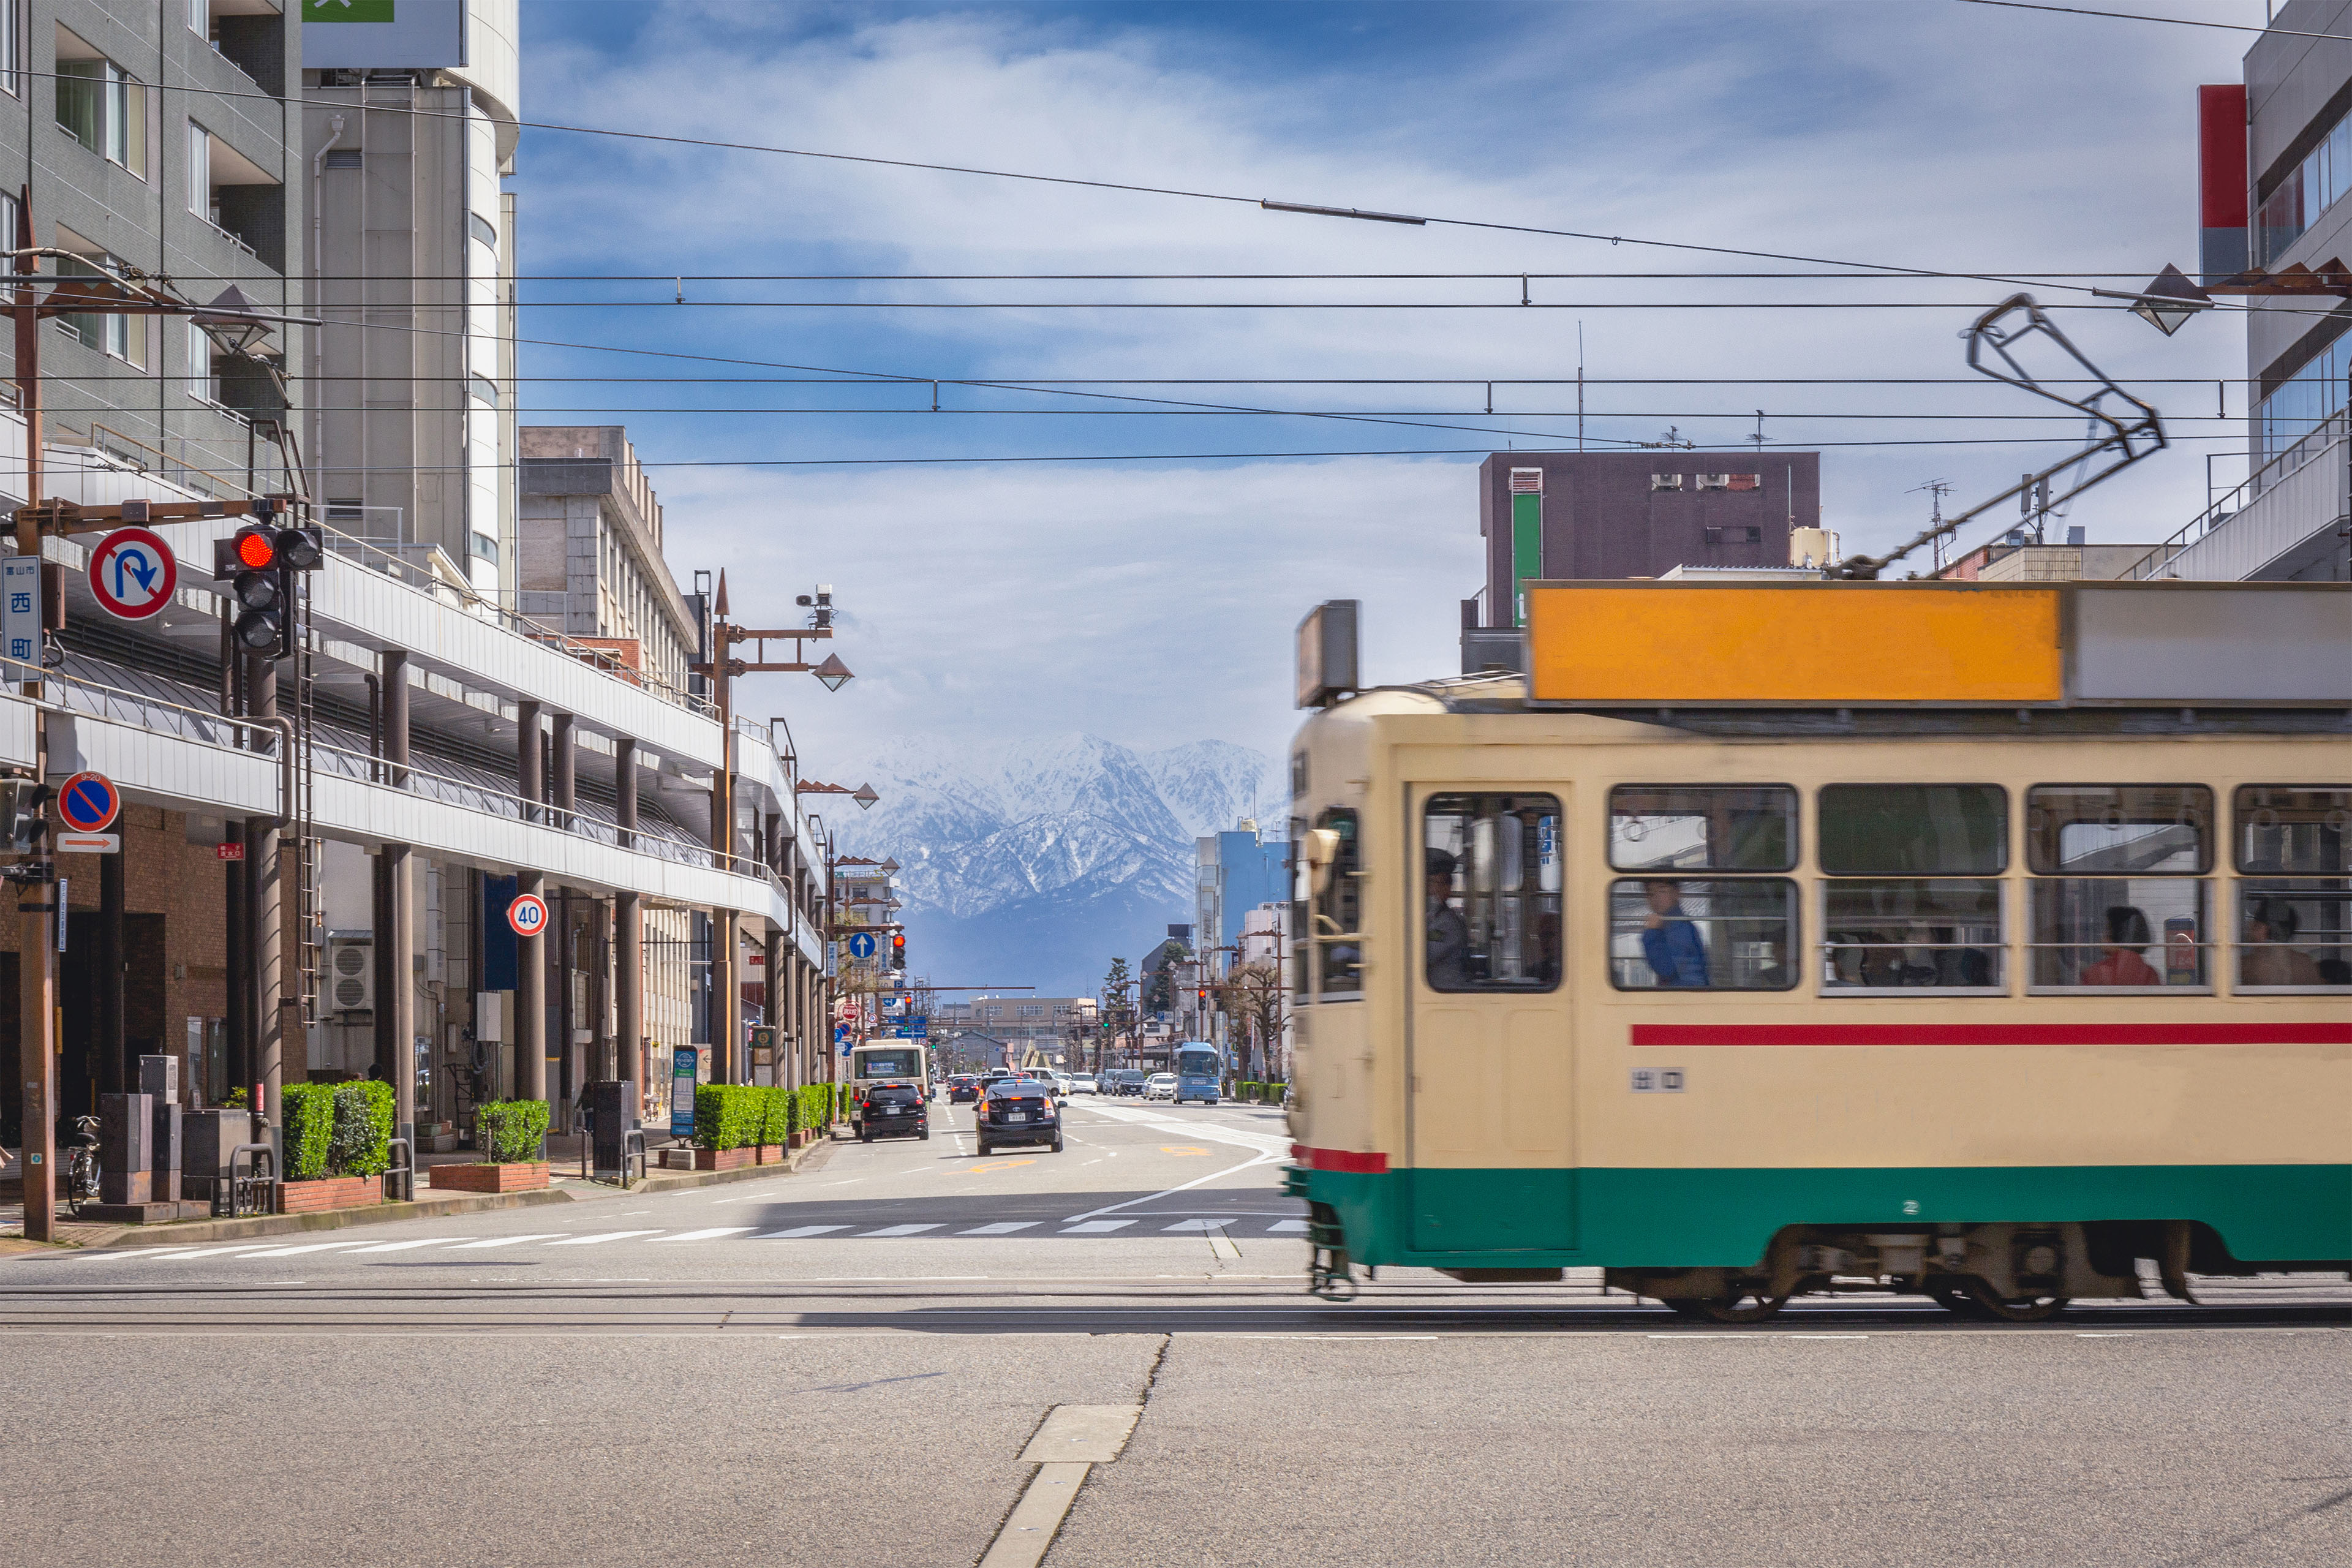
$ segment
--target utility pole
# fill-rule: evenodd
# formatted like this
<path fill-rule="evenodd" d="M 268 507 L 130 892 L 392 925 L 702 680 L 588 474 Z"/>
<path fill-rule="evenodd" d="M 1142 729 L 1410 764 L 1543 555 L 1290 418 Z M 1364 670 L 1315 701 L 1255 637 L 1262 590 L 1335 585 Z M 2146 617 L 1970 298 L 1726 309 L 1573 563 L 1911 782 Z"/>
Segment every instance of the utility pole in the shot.
<path fill-rule="evenodd" d="M 18 949 L 19 1061 L 24 1066 L 21 1170 L 23 1180 L 23 1234 L 29 1241 L 53 1241 L 56 1206 L 55 1144 L 57 1037 L 55 945 L 51 921 L 57 916 L 55 868 L 46 830 L 37 836 L 17 883 L 20 921 Z M 16 553 L 37 561 L 41 554 L 41 530 L 34 510 L 44 489 L 44 433 L 38 360 L 40 317 L 32 279 L 37 270 L 28 183 L 20 192 L 16 236 L 15 361 L 17 403 L 25 425 L 26 509 L 16 519 Z M 34 648 L 33 667 L 20 689 L 33 707 L 34 783 L 42 785 L 48 772 L 47 726 L 39 701 L 43 689 L 38 672 L 45 646 Z"/>

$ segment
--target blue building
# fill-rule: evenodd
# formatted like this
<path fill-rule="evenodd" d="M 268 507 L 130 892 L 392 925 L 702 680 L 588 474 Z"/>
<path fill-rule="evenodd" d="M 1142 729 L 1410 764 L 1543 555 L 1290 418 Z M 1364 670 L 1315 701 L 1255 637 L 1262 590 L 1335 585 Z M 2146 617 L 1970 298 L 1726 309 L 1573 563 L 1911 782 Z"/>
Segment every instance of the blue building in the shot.
<path fill-rule="evenodd" d="M 1289 898 L 1288 846 L 1283 838 L 1261 838 L 1256 823 L 1244 817 L 1236 829 L 1196 838 L 1196 925 L 1201 933 L 1200 949 L 1226 949 L 1210 953 L 1212 973 L 1223 975 L 1234 967 L 1245 916 L 1254 908 Z"/>

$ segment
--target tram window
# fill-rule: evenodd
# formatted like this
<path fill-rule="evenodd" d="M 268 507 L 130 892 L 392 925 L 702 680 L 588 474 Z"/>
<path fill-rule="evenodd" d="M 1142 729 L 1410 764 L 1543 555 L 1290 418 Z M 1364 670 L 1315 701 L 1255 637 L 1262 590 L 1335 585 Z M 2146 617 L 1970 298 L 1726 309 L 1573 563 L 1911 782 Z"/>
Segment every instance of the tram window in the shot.
<path fill-rule="evenodd" d="M 1635 785 L 1613 787 L 1610 799 L 1610 864 L 1619 870 L 1680 870 L 1785 871 L 1795 866 L 1797 797 L 1794 788 L 1780 785 Z"/>
<path fill-rule="evenodd" d="M 1651 878 L 1618 879 L 1611 885 L 1609 971 L 1616 989 L 1788 990 L 1796 984 L 1797 901 L 1794 882 L 1778 878 L 1706 879 Z"/>
<path fill-rule="evenodd" d="M 1312 872 L 1297 854 L 1302 889 L 1311 895 L 1311 938 L 1320 956 L 1319 994 L 1325 998 L 1361 994 L 1361 857 L 1357 812 L 1334 808 L 1319 815 L 1316 826 L 1338 835 L 1338 853 L 1328 879 L 1319 893 L 1313 890 Z"/>
<path fill-rule="evenodd" d="M 2030 883 L 2031 985 L 2036 988 L 2196 988 L 2210 984 L 2206 957 L 2211 946 L 2206 915 L 2206 881 L 2193 878 L 2045 878 Z"/>
<path fill-rule="evenodd" d="M 2352 879 L 2309 878 L 2246 879 L 2237 883 L 2239 915 L 2235 983 L 2238 990 L 2352 991 Z"/>
<path fill-rule="evenodd" d="M 1971 879 L 1892 879 L 1823 882 L 1823 989 L 1826 994 L 1907 987 L 1957 991 L 1999 991 L 2004 988 L 2000 885 L 1997 880 Z"/>
<path fill-rule="evenodd" d="M 1959 876 L 2000 873 L 2007 864 L 2006 797 L 2000 786 L 1970 784 L 1832 784 L 1820 789 L 1818 805 L 1819 858 L 1822 872 L 1834 876 Z"/>
<path fill-rule="evenodd" d="M 2244 873 L 2293 876 L 2336 876 L 2352 873 L 2352 788 L 2247 784 L 2234 791 L 2235 868 Z"/>
<path fill-rule="evenodd" d="M 2027 838 L 2030 869 L 2037 875 L 2199 875 L 2211 869 L 2212 790 L 2203 785 L 2115 784 L 2034 785 L 2027 794 Z"/>
<path fill-rule="evenodd" d="M 1301 842 L 1307 828 L 1304 818 L 1293 816 L 1289 820 L 1290 853 L 1287 864 L 1292 872 L 1292 898 L 1287 926 L 1291 936 L 1291 972 L 1294 1004 L 1304 1005 L 1311 1001 L 1309 917 L 1312 896 L 1312 873 Z"/>
<path fill-rule="evenodd" d="M 1561 874 L 1559 802 L 1549 795 L 1478 794 L 1434 795 L 1424 814 L 1424 973 L 1431 989 L 1446 992 L 1496 990 L 1548 991 L 1559 984 L 1561 933 Z"/>

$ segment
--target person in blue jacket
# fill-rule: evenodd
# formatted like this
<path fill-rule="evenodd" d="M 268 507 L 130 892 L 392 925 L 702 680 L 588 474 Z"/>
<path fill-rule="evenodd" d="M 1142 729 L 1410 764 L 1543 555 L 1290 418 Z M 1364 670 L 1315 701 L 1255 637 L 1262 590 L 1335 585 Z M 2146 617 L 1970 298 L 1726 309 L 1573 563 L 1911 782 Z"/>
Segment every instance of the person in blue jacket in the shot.
<path fill-rule="evenodd" d="M 1706 987 L 1710 984 L 1706 948 L 1697 928 L 1681 909 L 1679 882 L 1660 879 L 1644 882 L 1644 895 L 1649 909 L 1642 938 L 1643 956 L 1663 987 Z"/>

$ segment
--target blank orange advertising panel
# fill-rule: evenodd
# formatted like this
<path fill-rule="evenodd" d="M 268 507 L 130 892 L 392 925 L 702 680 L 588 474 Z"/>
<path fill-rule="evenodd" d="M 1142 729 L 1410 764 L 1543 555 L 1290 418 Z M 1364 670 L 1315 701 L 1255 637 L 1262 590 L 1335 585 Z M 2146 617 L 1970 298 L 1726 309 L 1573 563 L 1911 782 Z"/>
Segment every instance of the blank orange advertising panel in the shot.
<path fill-rule="evenodd" d="M 1643 704 L 1743 703 L 2037 702 L 2060 700 L 2063 691 L 2059 592 L 2054 588 L 1828 582 L 1785 584 L 1591 584 L 1528 585 L 1530 697 L 1537 700 Z"/>

